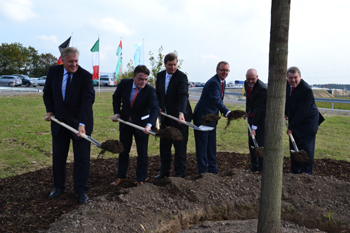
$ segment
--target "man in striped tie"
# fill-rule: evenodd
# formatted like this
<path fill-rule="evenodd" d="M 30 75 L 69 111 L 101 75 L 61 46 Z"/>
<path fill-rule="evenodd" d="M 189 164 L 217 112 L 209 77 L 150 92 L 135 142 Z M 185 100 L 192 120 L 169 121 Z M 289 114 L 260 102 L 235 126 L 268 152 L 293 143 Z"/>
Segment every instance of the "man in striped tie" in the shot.
<path fill-rule="evenodd" d="M 249 171 L 253 172 L 262 170 L 263 162 L 263 157 L 257 157 L 254 153 L 252 146 L 254 146 L 251 136 L 255 136 L 259 147 L 263 147 L 264 143 L 265 116 L 266 112 L 267 87 L 262 81 L 258 79 L 258 75 L 256 69 L 249 69 L 246 74 L 246 80 L 243 84 L 247 94 L 246 99 L 246 111 L 248 115 L 248 122 L 251 126 L 252 129 L 250 133 L 248 129 L 248 142 L 251 158 L 251 167 Z"/>

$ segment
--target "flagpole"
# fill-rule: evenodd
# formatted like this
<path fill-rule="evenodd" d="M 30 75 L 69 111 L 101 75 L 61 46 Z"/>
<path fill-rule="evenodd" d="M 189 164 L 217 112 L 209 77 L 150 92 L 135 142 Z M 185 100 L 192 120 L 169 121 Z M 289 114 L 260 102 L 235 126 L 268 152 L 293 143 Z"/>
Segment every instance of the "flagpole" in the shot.
<path fill-rule="evenodd" d="M 98 77 L 99 83 L 99 92 L 98 90 L 99 94 L 100 97 L 100 73 L 101 69 L 100 62 L 100 45 L 99 47 L 99 54 L 98 52 L 99 58 L 98 57 L 99 65 L 99 79 Z M 98 38 L 99 44 L 100 44 L 99 38 L 100 39 L 98 34 Z"/>
<path fill-rule="evenodd" d="M 144 48 L 145 46 L 144 41 L 144 37 L 143 39 L 143 65 L 145 65 L 144 56 Z"/>

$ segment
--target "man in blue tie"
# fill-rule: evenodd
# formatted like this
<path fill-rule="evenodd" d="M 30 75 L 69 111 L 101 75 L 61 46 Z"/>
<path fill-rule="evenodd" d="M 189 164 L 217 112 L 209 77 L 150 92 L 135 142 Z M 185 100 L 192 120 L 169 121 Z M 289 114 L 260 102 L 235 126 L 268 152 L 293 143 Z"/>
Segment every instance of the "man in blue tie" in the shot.
<path fill-rule="evenodd" d="M 148 132 L 155 123 L 158 116 L 159 109 L 156 97 L 155 89 L 147 83 L 150 72 L 147 67 L 143 65 L 139 65 L 134 69 L 133 79 L 124 79 L 118 84 L 114 94 L 113 95 L 113 109 L 115 114 L 112 118 L 112 121 L 116 122 L 118 118 L 146 128 L 144 131 L 139 130 L 120 122 L 119 125 L 120 137 L 120 141 L 123 145 L 124 151 L 119 154 L 119 158 L 117 178 L 111 185 L 114 186 L 118 186 L 125 181 L 129 162 L 129 155 L 132 143 L 132 137 L 134 136 L 136 143 L 138 157 L 137 158 L 137 162 L 136 177 L 138 186 L 143 184 L 146 178 L 148 169 Z"/>
<path fill-rule="evenodd" d="M 52 116 L 80 131 L 77 135 L 56 123 L 52 121 L 51 126 L 53 150 L 53 177 L 55 189 L 50 193 L 49 198 L 55 198 L 66 192 L 66 162 L 71 139 L 73 143 L 74 161 L 74 191 L 79 197 L 80 203 L 86 203 L 89 199 L 86 193 L 88 188 L 87 181 L 89 176 L 90 156 L 91 143 L 86 140 L 79 137 L 81 133 L 91 135 L 93 128 L 93 113 L 92 106 L 94 102 L 95 93 L 91 74 L 79 66 L 79 51 L 75 48 L 69 47 L 61 50 L 61 57 L 63 61 L 63 65 L 54 66 L 50 67 L 45 84 L 43 98 L 47 113 L 45 116 L 45 121 L 50 121 Z"/>

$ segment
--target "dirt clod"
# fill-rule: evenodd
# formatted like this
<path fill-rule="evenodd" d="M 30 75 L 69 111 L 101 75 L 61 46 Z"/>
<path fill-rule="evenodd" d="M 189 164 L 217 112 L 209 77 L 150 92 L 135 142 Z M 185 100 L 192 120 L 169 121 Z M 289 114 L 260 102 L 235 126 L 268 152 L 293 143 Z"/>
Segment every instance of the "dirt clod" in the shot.
<path fill-rule="evenodd" d="M 294 152 L 292 153 L 295 160 L 299 162 L 309 162 L 310 160 L 306 152 L 307 151 L 300 150 L 302 151 Z"/>
<path fill-rule="evenodd" d="M 182 140 L 183 138 L 183 137 L 180 131 L 176 128 L 169 126 L 163 129 L 160 129 L 157 131 L 155 136 L 160 137 L 162 137 L 166 139 L 177 140 Z"/>
<path fill-rule="evenodd" d="M 218 115 L 213 113 L 209 113 L 209 114 L 202 116 L 202 123 L 200 124 L 205 125 L 209 123 L 218 121 L 221 117 Z"/>
<path fill-rule="evenodd" d="M 260 147 L 254 147 L 253 151 L 254 153 L 257 157 L 261 157 L 262 159 L 263 156 L 264 148 Z"/>
<path fill-rule="evenodd" d="M 229 126 L 232 120 L 236 120 L 241 118 L 243 117 L 247 117 L 247 113 L 245 111 L 239 110 L 234 110 L 230 112 L 227 117 L 227 123 L 225 127 L 225 129 Z"/>
<path fill-rule="evenodd" d="M 123 145 L 120 141 L 116 140 L 106 140 L 105 142 L 101 143 L 101 149 L 108 151 L 114 154 L 120 153 L 124 151 Z"/>

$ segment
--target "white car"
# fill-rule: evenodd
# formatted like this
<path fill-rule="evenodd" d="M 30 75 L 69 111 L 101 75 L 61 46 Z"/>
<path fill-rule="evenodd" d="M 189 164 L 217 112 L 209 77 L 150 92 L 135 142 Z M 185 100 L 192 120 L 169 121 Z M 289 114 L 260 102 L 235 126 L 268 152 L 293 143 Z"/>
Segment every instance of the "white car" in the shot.
<path fill-rule="evenodd" d="M 37 82 L 38 86 L 44 86 L 46 81 L 46 77 L 48 76 L 43 76 L 39 78 L 38 77 Z"/>

